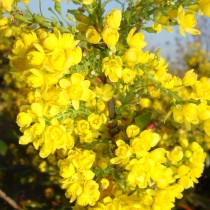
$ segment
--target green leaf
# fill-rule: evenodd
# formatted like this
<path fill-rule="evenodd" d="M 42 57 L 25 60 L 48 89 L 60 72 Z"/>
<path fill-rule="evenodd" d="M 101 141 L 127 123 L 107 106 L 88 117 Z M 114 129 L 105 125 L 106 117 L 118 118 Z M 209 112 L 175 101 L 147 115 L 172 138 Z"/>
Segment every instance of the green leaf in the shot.
<path fill-rule="evenodd" d="M 142 130 L 143 130 L 150 124 L 151 120 L 151 112 L 146 112 L 148 113 L 145 113 L 141 115 L 136 117 L 135 120 L 135 124 Z"/>
<path fill-rule="evenodd" d="M 152 27 L 146 27 L 143 29 L 149 33 L 156 33 L 156 29 L 155 31 Z"/>
<path fill-rule="evenodd" d="M 6 143 L 2 140 L 0 140 L 0 155 L 5 156 L 7 152 L 8 147 Z"/>
<path fill-rule="evenodd" d="M 78 10 L 71 10 L 69 8 L 67 12 L 73 15 L 78 14 Z"/>

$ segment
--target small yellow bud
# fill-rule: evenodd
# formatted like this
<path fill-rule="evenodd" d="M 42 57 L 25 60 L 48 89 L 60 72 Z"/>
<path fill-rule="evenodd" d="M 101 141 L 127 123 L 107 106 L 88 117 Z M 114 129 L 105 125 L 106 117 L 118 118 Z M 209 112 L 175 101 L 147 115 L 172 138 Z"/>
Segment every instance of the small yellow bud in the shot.
<path fill-rule="evenodd" d="M 133 138 L 139 134 L 140 130 L 138 126 L 134 125 L 131 125 L 127 127 L 126 132 L 126 133 L 129 138 Z"/>
<path fill-rule="evenodd" d="M 141 104 L 139 105 L 143 108 L 147 108 L 151 106 L 151 101 L 147 98 L 141 98 L 139 103 Z"/>

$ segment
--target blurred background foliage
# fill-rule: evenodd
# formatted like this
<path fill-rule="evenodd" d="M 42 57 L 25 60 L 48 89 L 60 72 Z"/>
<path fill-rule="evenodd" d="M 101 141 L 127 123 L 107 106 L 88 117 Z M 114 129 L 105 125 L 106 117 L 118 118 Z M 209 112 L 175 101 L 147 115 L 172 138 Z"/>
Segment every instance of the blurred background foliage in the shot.
<path fill-rule="evenodd" d="M 24 98 L 24 93 L 22 93 L 20 87 L 22 85 L 15 81 L 10 73 L 8 55 L 14 40 L 13 36 L 9 38 L 0 33 L 0 189 L 16 202 L 24 209 L 37 209 L 60 210 L 71 209 L 69 201 L 65 198 L 64 191 L 60 189 L 59 184 L 58 170 L 56 163 L 56 157 L 52 155 L 46 159 L 42 160 L 32 145 L 22 146 L 18 144 L 18 139 L 20 134 L 18 127 L 15 122 L 16 115 L 18 111 L 18 105 Z M 170 67 L 170 71 L 176 72 L 176 74 L 183 75 L 186 70 L 191 69 L 195 69 L 195 71 L 200 77 L 205 76 L 210 76 L 210 43 L 210 31 L 206 28 L 207 20 L 203 19 L 200 22 L 200 28 L 202 32 L 202 39 L 196 36 L 190 39 L 184 46 L 177 37 L 176 41 L 177 47 L 177 52 Z M 192 189 L 185 191 L 182 199 L 176 201 L 176 210 L 210 210 L 210 156 L 208 151 L 205 170 L 197 185 Z M 168 127 L 164 126 L 164 122 L 160 119 L 158 123 L 154 121 L 154 129 L 161 130 L 167 129 L 165 138 L 169 145 L 176 131 L 176 127 L 173 123 Z M 14 209 L 6 202 L 0 198 L 0 210 L 6 210 Z M 201 141 L 206 150 L 209 151 L 210 147 L 209 139 L 205 141 L 201 137 L 196 140 Z M 167 99 L 161 99 L 160 103 L 164 104 Z M 193 131 L 194 138 L 199 131 Z M 156 115 L 152 117 L 156 120 Z M 157 110 L 157 115 L 161 116 L 159 114 Z M 171 60 L 169 56 L 168 60 Z"/>

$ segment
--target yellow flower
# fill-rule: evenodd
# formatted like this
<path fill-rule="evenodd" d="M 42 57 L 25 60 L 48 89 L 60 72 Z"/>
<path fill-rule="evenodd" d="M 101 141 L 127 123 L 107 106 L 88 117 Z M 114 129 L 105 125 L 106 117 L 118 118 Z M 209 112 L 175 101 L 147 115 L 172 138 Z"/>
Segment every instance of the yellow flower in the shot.
<path fill-rule="evenodd" d="M 137 157 L 141 157 L 145 155 L 148 151 L 158 143 L 160 139 L 160 136 L 158 134 L 150 132 L 152 131 L 150 130 L 144 130 L 144 131 L 140 133 L 139 137 L 137 137 L 131 140 L 131 146 L 132 150 L 136 155 Z"/>
<path fill-rule="evenodd" d="M 112 11 L 108 13 L 107 12 L 105 23 L 105 27 L 109 28 L 118 29 L 120 25 L 122 17 L 121 11 L 117 9 L 112 9 Z"/>
<path fill-rule="evenodd" d="M 129 138 L 133 138 L 137 136 L 140 132 L 140 130 L 138 126 L 134 125 L 129 125 L 126 130 L 126 133 Z"/>
<path fill-rule="evenodd" d="M 9 26 L 7 26 L 9 22 L 8 18 L 0 18 L 0 29 L 4 29 L 8 27 Z"/>
<path fill-rule="evenodd" d="M 134 32 L 138 29 L 135 27 L 131 29 L 127 37 L 127 39 L 126 39 L 129 46 L 130 47 L 136 48 L 140 49 L 146 46 L 148 44 L 144 41 L 144 37 L 143 33 L 136 33 Z"/>
<path fill-rule="evenodd" d="M 71 75 L 70 81 L 66 79 L 61 79 L 59 83 L 61 87 L 61 88 L 66 89 L 71 100 L 73 106 L 75 110 L 78 110 L 79 108 L 79 102 L 80 100 L 85 101 L 91 100 L 95 97 L 95 93 L 91 90 L 89 89 L 90 83 L 90 81 L 88 80 L 84 80 L 84 76 L 83 75 L 78 73 L 75 73 Z"/>
<path fill-rule="evenodd" d="M 102 191 L 108 188 L 109 186 L 109 180 L 105 178 L 102 178 L 100 181 L 100 190 Z"/>
<path fill-rule="evenodd" d="M 37 66 L 42 64 L 44 60 L 45 57 L 44 52 L 35 51 L 31 51 L 27 54 L 27 58 L 28 60 L 30 65 Z"/>
<path fill-rule="evenodd" d="M 122 71 L 122 78 L 124 83 L 128 83 L 133 84 L 134 81 L 136 77 L 136 73 L 137 75 L 136 71 L 129 68 L 124 68 Z"/>
<path fill-rule="evenodd" d="M 117 157 L 111 159 L 110 162 L 113 164 L 121 164 L 123 165 L 127 163 L 128 162 L 131 155 L 132 154 L 131 149 L 128 144 L 127 144 L 122 140 L 117 140 L 116 145 L 117 143 L 118 148 L 115 150 L 115 154 Z"/>
<path fill-rule="evenodd" d="M 119 37 L 119 34 L 117 30 L 112 28 L 106 28 L 108 27 L 104 28 L 101 34 L 104 42 L 108 47 L 114 47 L 118 41 Z"/>
<path fill-rule="evenodd" d="M 50 50 L 54 50 L 58 45 L 58 39 L 55 34 L 51 33 L 47 34 L 47 38 L 46 36 L 42 43 L 42 46 L 45 48 L 43 49 Z"/>
<path fill-rule="evenodd" d="M 154 162 L 163 163 L 167 161 L 165 160 L 167 160 L 165 156 L 166 152 L 167 151 L 163 148 L 158 148 L 154 150 L 149 153 L 150 158 L 154 160 L 156 161 Z"/>
<path fill-rule="evenodd" d="M 182 160 L 182 159 L 184 156 L 184 154 L 182 150 L 182 147 L 178 146 L 176 146 L 172 151 L 167 154 L 168 159 L 172 161 L 172 164 L 177 164 L 178 161 Z"/>
<path fill-rule="evenodd" d="M 199 104 L 197 108 L 198 114 L 199 119 L 204 121 L 205 120 L 210 119 L 210 106 L 209 106 L 205 103 L 203 102 Z"/>
<path fill-rule="evenodd" d="M 177 107 L 179 106 L 173 108 L 173 117 L 176 122 L 180 123 L 184 122 L 187 129 L 190 130 L 191 128 L 191 123 L 194 124 L 198 124 L 199 122 L 198 114 L 197 105 L 192 103 L 187 103 L 189 104 L 185 104 L 181 107 Z"/>
<path fill-rule="evenodd" d="M 27 81 L 28 85 L 34 88 L 40 87 L 44 84 L 46 75 L 44 74 L 42 70 L 33 68 L 34 69 L 30 69 L 31 74 L 32 73 L 27 79 Z"/>
<path fill-rule="evenodd" d="M 123 56 L 123 58 L 127 65 L 132 67 L 133 66 L 138 63 L 139 63 L 141 54 L 141 50 L 140 50 L 136 48 L 132 47 L 133 48 L 129 48 L 125 53 Z"/>
<path fill-rule="evenodd" d="M 4 11 L 4 10 L 8 12 L 10 12 L 12 9 L 12 7 L 14 0 L 0 0 L 0 11 Z"/>
<path fill-rule="evenodd" d="M 41 117 L 43 115 L 43 111 L 44 107 L 43 104 L 36 102 L 35 102 L 31 104 L 31 110 L 39 117 Z"/>
<path fill-rule="evenodd" d="M 104 75 L 108 76 L 111 82 L 117 82 L 120 77 L 121 79 L 122 75 L 122 61 L 120 57 L 118 56 L 116 56 L 116 57 L 112 59 L 112 58 L 107 57 L 103 59 L 102 64 L 102 71 L 106 74 Z"/>
<path fill-rule="evenodd" d="M 178 175 L 182 177 L 183 176 L 187 174 L 189 172 L 190 168 L 188 166 L 184 165 L 180 165 L 177 170 Z"/>
<path fill-rule="evenodd" d="M 208 16 L 209 18 L 210 16 L 210 1 L 208 0 L 198 0 L 198 4 L 204 15 Z"/>
<path fill-rule="evenodd" d="M 187 71 L 184 76 L 183 80 L 183 84 L 186 86 L 190 86 L 194 85 L 197 80 L 197 75 L 198 74 L 194 73 L 194 69 Z"/>
<path fill-rule="evenodd" d="M 70 159 L 66 159 L 62 160 L 61 159 L 58 161 L 58 165 L 60 169 L 60 172 L 59 172 L 62 177 L 65 178 L 71 177 L 75 172 L 75 169 L 73 165 L 69 160 Z"/>
<path fill-rule="evenodd" d="M 94 113 L 92 113 L 92 114 L 88 116 L 88 122 L 89 122 L 91 127 L 93 128 L 91 129 L 98 130 L 101 126 L 101 125 L 105 123 L 106 121 L 106 116 L 104 114 L 100 115 L 98 115 Z"/>
<path fill-rule="evenodd" d="M 147 98 L 141 98 L 139 102 L 141 107 L 143 108 L 147 108 L 151 106 L 151 101 Z"/>
<path fill-rule="evenodd" d="M 190 103 L 183 105 L 182 112 L 182 113 L 186 121 L 191 123 L 194 124 L 198 124 L 199 122 L 198 116 L 197 113 L 197 105 L 192 103 Z"/>
<path fill-rule="evenodd" d="M 97 183 L 93 180 L 87 180 L 89 181 L 85 182 L 83 191 L 77 198 L 77 203 L 82 206 L 85 206 L 89 204 L 89 205 L 94 206 L 96 202 L 99 198 L 100 197 L 100 193 L 98 189 L 99 187 L 98 183 Z"/>
<path fill-rule="evenodd" d="M 178 23 L 180 26 L 180 31 L 181 35 L 185 36 L 185 31 L 190 34 L 195 35 L 201 34 L 200 33 L 200 31 L 196 29 L 194 29 L 195 25 L 196 27 L 197 21 L 195 17 L 195 14 L 190 12 L 187 12 L 186 15 L 182 6 L 181 5 L 178 9 L 178 13 L 177 18 Z"/>
<path fill-rule="evenodd" d="M 74 140 L 71 136 L 70 134 L 66 133 L 66 129 L 64 126 L 60 125 L 49 125 L 45 131 L 44 136 L 44 143 L 42 147 L 41 146 L 40 154 L 39 152 L 40 157 L 45 158 L 49 155 L 54 153 L 56 150 L 57 149 L 66 148 L 66 144 L 68 144 L 68 149 L 72 149 L 74 145 Z"/>
<path fill-rule="evenodd" d="M 85 134 L 89 131 L 90 127 L 90 125 L 88 121 L 84 120 L 79 120 L 78 122 L 77 120 L 76 127 L 74 129 L 75 133 L 79 135 L 81 135 Z"/>
<path fill-rule="evenodd" d="M 93 44 L 98 44 L 100 41 L 100 35 L 94 27 L 90 26 L 89 27 L 86 32 L 86 37 L 87 41 Z"/>
<path fill-rule="evenodd" d="M 112 98 L 113 94 L 112 85 L 108 84 L 106 84 L 102 86 L 96 86 L 94 92 L 96 93 L 96 97 L 103 100 L 104 101 L 108 101 Z"/>
<path fill-rule="evenodd" d="M 24 132 L 24 133 L 19 139 L 19 144 L 26 145 L 32 142 L 33 136 L 30 131 L 30 129 L 26 129 Z"/>
<path fill-rule="evenodd" d="M 30 113 L 24 112 L 20 112 L 17 116 L 17 124 L 21 127 L 28 127 L 31 123 L 33 121 L 32 116 Z"/>

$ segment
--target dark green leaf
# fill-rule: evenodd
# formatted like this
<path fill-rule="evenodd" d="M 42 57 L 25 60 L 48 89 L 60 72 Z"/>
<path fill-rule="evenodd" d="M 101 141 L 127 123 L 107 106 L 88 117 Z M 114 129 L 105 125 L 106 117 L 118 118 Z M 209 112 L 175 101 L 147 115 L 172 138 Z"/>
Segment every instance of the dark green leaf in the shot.
<path fill-rule="evenodd" d="M 8 147 L 6 143 L 4 141 L 0 140 L 0 155 L 4 155 L 2 156 L 6 155 Z"/>
<path fill-rule="evenodd" d="M 143 130 L 150 124 L 151 120 L 151 112 L 146 112 L 148 113 L 145 113 L 141 115 L 136 117 L 135 120 L 135 124 L 142 130 Z"/>

